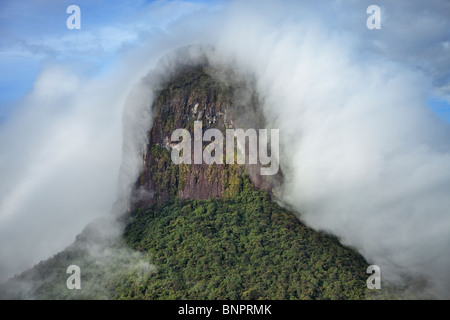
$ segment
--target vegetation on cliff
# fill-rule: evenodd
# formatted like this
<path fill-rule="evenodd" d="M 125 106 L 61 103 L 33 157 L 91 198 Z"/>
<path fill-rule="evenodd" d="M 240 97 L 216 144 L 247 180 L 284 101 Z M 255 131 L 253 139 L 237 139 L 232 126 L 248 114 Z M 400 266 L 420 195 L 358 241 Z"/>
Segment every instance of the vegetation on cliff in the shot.
<path fill-rule="evenodd" d="M 124 236 L 128 245 L 143 253 L 159 270 L 137 285 L 129 277 L 118 280 L 114 298 L 137 299 L 361 299 L 365 297 L 367 276 L 365 272 L 368 264 L 353 250 L 342 246 L 336 238 L 312 230 L 304 225 L 291 213 L 279 207 L 265 192 L 255 189 L 246 176 L 240 176 L 240 193 L 234 198 L 211 200 L 177 200 L 162 206 L 156 205 L 134 211 L 130 216 Z"/>
<path fill-rule="evenodd" d="M 355 251 L 340 244 L 337 238 L 312 230 L 300 222 L 296 216 L 272 200 L 269 181 L 250 179 L 244 165 L 174 165 L 170 158 L 170 132 L 177 128 L 189 128 L 195 119 L 202 119 L 207 126 L 212 124 L 223 130 L 231 126 L 241 116 L 234 113 L 244 110 L 232 107 L 235 103 L 235 88 L 216 82 L 203 67 L 183 70 L 160 91 L 154 105 L 155 117 L 143 161 L 143 168 L 135 186 L 137 191 L 144 189 L 150 197 L 132 204 L 132 210 L 120 218 L 126 228 L 117 241 L 96 241 L 96 233 L 109 225 L 101 225 L 82 233 L 72 246 L 9 281 L 3 288 L 8 288 L 8 297 L 46 299 L 314 299 L 360 299 L 379 296 L 372 292 L 368 295 L 366 284 L 368 263 Z M 66 286 L 66 267 L 74 263 L 82 270 L 82 290 L 68 290 Z M 255 117 L 253 124 L 257 125 L 261 119 Z"/>
<path fill-rule="evenodd" d="M 335 237 L 319 233 L 305 226 L 290 212 L 277 205 L 266 192 L 256 189 L 244 174 L 239 179 L 239 193 L 234 197 L 211 200 L 182 200 L 178 198 L 163 205 L 153 205 L 137 209 L 125 216 L 126 228 L 120 242 L 96 251 L 77 243 L 85 241 L 79 237 L 74 246 L 41 263 L 9 284 L 32 283 L 33 292 L 15 294 L 17 298 L 54 299 L 282 299 L 365 299 L 367 294 L 366 283 L 367 262 L 353 250 L 342 246 Z M 66 267 L 71 264 L 77 264 L 82 269 L 82 290 L 68 290 L 66 286 Z M 123 254 L 131 248 L 133 253 Z"/>

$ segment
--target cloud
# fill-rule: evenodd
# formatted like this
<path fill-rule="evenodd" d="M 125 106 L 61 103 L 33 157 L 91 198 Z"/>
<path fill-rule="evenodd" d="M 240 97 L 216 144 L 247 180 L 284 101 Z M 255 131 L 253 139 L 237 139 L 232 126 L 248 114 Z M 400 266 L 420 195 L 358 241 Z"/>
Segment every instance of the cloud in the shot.
<path fill-rule="evenodd" d="M 104 83 L 89 82 L 91 86 L 80 85 L 81 79 L 63 67 L 55 65 L 45 70 L 38 78 L 32 91 L 24 100 L 14 119 L 10 119 L 1 129 L 0 138 L 0 149 L 5 150 L 0 157 L 1 171 L 0 226 L 2 271 L 21 269 L 16 263 L 31 262 L 62 249 L 73 237 L 74 228 L 81 229 L 87 221 L 110 209 L 111 203 L 116 195 L 117 170 L 118 164 L 117 158 L 120 154 L 121 133 L 119 129 L 121 116 L 120 107 L 113 99 L 123 99 L 118 92 L 112 94 Z"/>
<path fill-rule="evenodd" d="M 262 98 L 269 127 L 279 128 L 283 152 L 280 156 L 281 166 L 287 176 L 283 200 L 296 208 L 302 221 L 313 227 L 339 236 L 343 243 L 356 248 L 372 263 L 380 266 L 385 278 L 406 285 L 425 279 L 429 282 L 432 294 L 442 297 L 450 296 L 450 284 L 446 279 L 446 270 L 450 265 L 448 251 L 450 247 L 450 218 L 448 214 L 450 182 L 450 128 L 426 107 L 426 100 L 433 94 L 447 95 L 444 89 L 448 84 L 447 65 L 450 61 L 445 54 L 447 49 L 439 44 L 448 42 L 448 22 L 443 17 L 449 5 L 434 1 L 426 10 L 417 2 L 392 6 L 387 3 L 379 4 L 386 18 L 379 33 L 365 29 L 365 6 L 338 0 L 324 10 L 319 5 L 287 4 L 254 7 L 250 4 L 236 4 L 227 10 L 230 16 L 216 41 L 217 60 L 231 60 L 239 71 L 253 75 Z M 351 24 L 343 20 L 357 17 Z M 408 51 L 399 44 L 408 43 Z M 406 24 L 407 19 L 418 24 Z"/>
<path fill-rule="evenodd" d="M 450 293 L 450 284 L 446 279 L 446 270 L 450 265 L 448 251 L 450 247 L 450 218 L 448 214 L 450 182 L 450 128 L 426 107 L 426 101 L 431 92 L 439 91 L 448 83 L 446 71 L 435 72 L 450 62 L 448 58 L 435 60 L 434 55 L 444 56 L 445 50 L 438 42 L 448 41 L 448 23 L 442 19 L 441 12 L 448 12 L 448 4 L 433 2 L 424 18 L 423 6 L 413 2 L 393 7 L 386 4 L 382 6 L 389 19 L 382 26 L 383 33 L 371 35 L 365 27 L 364 20 L 359 18 L 360 27 L 338 29 L 343 21 L 338 16 L 352 17 L 356 12 L 348 6 L 352 2 L 334 2 L 333 14 L 318 12 L 319 7 L 307 7 L 308 19 L 286 19 L 286 23 L 280 23 L 281 19 L 296 9 L 277 6 L 251 11 L 238 5 L 230 10 L 233 16 L 218 43 L 218 51 L 233 58 L 238 69 L 254 74 L 271 127 L 279 128 L 284 150 L 280 160 L 287 177 L 283 199 L 297 209 L 301 219 L 314 228 L 338 235 L 345 244 L 355 247 L 372 263 L 380 265 L 386 279 L 397 280 L 402 274 L 415 278 L 426 278 L 439 296 L 448 297 Z M 400 38 L 409 45 L 407 52 L 398 45 Z M 405 18 L 418 21 L 417 25 L 405 23 Z M 325 20 L 324 16 L 339 18 Z M 246 22 L 251 27 L 242 28 Z"/>
<path fill-rule="evenodd" d="M 41 70 L 34 82 L 32 89 L 17 102 L 14 111 L 4 119 L 0 127 L 0 246 L 0 282 L 65 248 L 89 222 L 124 206 L 120 201 L 127 192 L 140 163 L 135 162 L 135 151 L 142 147 L 141 141 L 146 129 L 151 127 L 151 116 L 148 111 L 144 117 L 140 111 L 150 106 L 152 95 L 151 85 L 140 88 L 140 83 L 149 70 L 155 68 L 156 64 L 164 53 L 191 41 L 180 36 L 166 38 L 166 33 L 162 32 L 152 36 L 150 42 L 147 35 L 130 47 L 123 50 L 116 43 L 111 50 L 120 50 L 120 59 L 108 63 L 103 69 L 87 72 L 89 64 L 81 54 L 79 59 L 56 59 L 58 49 L 47 52 L 52 57 L 41 62 Z M 142 123 L 142 130 L 138 131 L 136 125 L 131 132 L 133 138 L 122 137 L 123 125 L 130 118 L 138 118 Z M 116 26 L 100 26 L 98 35 L 107 42 L 111 37 L 107 31 L 116 30 Z M 195 5 L 180 8 L 174 12 L 180 17 L 201 6 Z M 159 5 L 164 12 L 165 2 Z"/>

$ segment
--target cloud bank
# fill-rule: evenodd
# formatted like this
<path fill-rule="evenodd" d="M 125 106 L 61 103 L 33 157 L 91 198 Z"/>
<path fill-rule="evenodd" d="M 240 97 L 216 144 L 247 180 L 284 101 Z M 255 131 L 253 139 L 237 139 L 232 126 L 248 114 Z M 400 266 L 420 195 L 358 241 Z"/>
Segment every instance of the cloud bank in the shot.
<path fill-rule="evenodd" d="M 119 168 L 122 163 L 121 188 L 137 174 L 139 164 L 135 157 L 141 145 L 146 123 L 152 120 L 147 112 L 157 80 L 143 76 L 151 69 L 170 71 L 175 64 L 160 58 L 182 46 L 204 44 L 215 48 L 197 54 L 207 54 L 213 64 L 228 65 L 254 80 L 262 101 L 269 128 L 280 128 L 280 166 L 288 174 L 281 199 L 296 209 L 301 220 L 314 228 L 336 234 L 347 245 L 357 248 L 369 262 L 381 266 L 382 277 L 408 285 L 411 279 L 426 279 L 434 295 L 450 297 L 450 281 L 445 277 L 450 264 L 450 141 L 450 127 L 426 105 L 433 96 L 449 102 L 450 64 L 450 5 L 445 1 L 378 2 L 382 15 L 381 30 L 368 30 L 366 8 L 373 2 L 343 1 L 227 2 L 211 9 L 199 4 L 173 16 L 163 27 L 147 29 L 142 15 L 136 15 L 137 45 L 120 52 L 119 61 L 108 74 L 80 77 L 65 69 L 65 64 L 45 67 L 36 80 L 33 89 L 21 102 L 17 114 L 0 128 L 1 167 L 0 200 L 0 260 L 9 273 L 65 247 L 89 220 L 108 211 L 117 195 Z M 156 2 L 148 6 L 161 12 L 175 12 L 184 2 Z M 139 129 L 133 133 L 124 128 L 124 158 L 122 162 L 122 111 L 126 122 L 140 121 Z"/>

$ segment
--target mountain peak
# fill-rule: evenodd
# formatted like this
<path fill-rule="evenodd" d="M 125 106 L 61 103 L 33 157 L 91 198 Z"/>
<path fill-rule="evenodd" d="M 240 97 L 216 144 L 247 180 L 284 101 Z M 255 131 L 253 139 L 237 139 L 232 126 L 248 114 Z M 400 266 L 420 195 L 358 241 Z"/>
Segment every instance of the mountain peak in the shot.
<path fill-rule="evenodd" d="M 231 80 L 219 79 L 222 71 L 215 69 L 204 64 L 192 66 L 186 66 L 178 71 L 158 92 L 152 108 L 154 116 L 153 124 L 148 134 L 148 142 L 142 155 L 142 170 L 134 189 L 132 197 L 135 207 L 158 203 L 163 203 L 175 197 L 182 199 L 213 199 L 235 195 L 240 191 L 238 176 L 245 172 L 249 175 L 254 186 L 270 193 L 281 183 L 281 172 L 273 176 L 263 176 L 259 174 L 261 163 L 251 164 L 247 156 L 245 164 L 229 164 L 225 163 L 221 164 L 193 163 L 188 165 L 184 163 L 177 165 L 171 159 L 171 155 L 178 144 L 170 139 L 175 129 L 185 129 L 193 133 L 196 122 L 201 124 L 201 136 L 208 129 L 218 129 L 225 137 L 227 129 L 257 130 L 264 127 L 265 123 L 255 91 L 244 80 Z M 209 143 L 202 141 L 202 150 Z M 194 159 L 194 148 L 191 148 L 191 155 Z M 248 156 L 249 147 L 246 143 L 246 153 Z M 224 141 L 224 146 L 229 147 Z"/>

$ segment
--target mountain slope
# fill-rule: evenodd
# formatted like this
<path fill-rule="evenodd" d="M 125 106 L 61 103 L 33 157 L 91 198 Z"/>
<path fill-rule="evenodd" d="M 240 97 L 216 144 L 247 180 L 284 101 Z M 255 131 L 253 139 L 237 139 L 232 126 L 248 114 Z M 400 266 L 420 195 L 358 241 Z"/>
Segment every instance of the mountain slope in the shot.
<path fill-rule="evenodd" d="M 125 233 L 126 242 L 137 250 L 145 252 L 146 256 L 158 266 L 158 272 L 151 276 L 139 288 L 122 286 L 119 291 L 121 298 L 175 299 L 364 299 L 367 262 L 352 250 L 341 246 L 337 239 L 314 231 L 301 224 L 294 215 L 276 205 L 265 192 L 254 189 L 247 177 L 241 176 L 242 190 L 237 196 L 226 200 L 203 200 L 177 201 L 161 206 L 153 206 L 133 212 Z"/>
<path fill-rule="evenodd" d="M 24 289 L 12 293 L 14 298 L 53 299 L 280 299 L 366 299 L 366 270 L 368 263 L 352 249 L 342 246 L 336 238 L 316 232 L 302 224 L 293 214 L 279 207 L 266 192 L 256 189 L 250 182 L 247 176 L 243 175 L 239 177 L 241 191 L 234 198 L 210 200 L 178 200 L 137 209 L 127 216 L 126 227 L 122 240 L 99 250 L 92 250 L 92 244 L 85 237 L 86 230 L 70 248 L 13 279 L 9 284 L 10 289 L 21 285 Z M 68 290 L 66 286 L 66 267 L 72 264 L 79 265 L 82 271 L 82 290 Z M 135 250 L 136 256 L 126 252 L 128 248 Z"/>
<path fill-rule="evenodd" d="M 163 85 L 153 106 L 155 116 L 153 125 L 149 131 L 147 148 L 142 157 L 142 170 L 133 190 L 130 211 L 114 222 L 126 226 L 118 238 L 102 237 L 101 233 L 111 227 L 104 222 L 95 223 L 87 227 L 69 248 L 12 279 L 2 287 L 3 297 L 47 299 L 96 299 L 101 298 L 126 299 L 366 299 L 367 262 L 353 250 L 340 244 L 338 239 L 315 231 L 302 224 L 293 213 L 281 208 L 272 199 L 282 180 L 281 173 L 271 177 L 256 174 L 261 164 L 197 165 L 173 164 L 170 157 L 171 150 L 170 133 L 177 128 L 192 129 L 194 120 L 202 120 L 204 130 L 208 128 L 263 128 L 266 122 L 258 110 L 258 99 L 244 82 L 221 82 L 211 74 L 215 72 L 204 65 L 184 68 Z M 82 290 L 68 290 L 66 286 L 66 267 L 72 264 L 80 266 L 82 273 Z"/>

